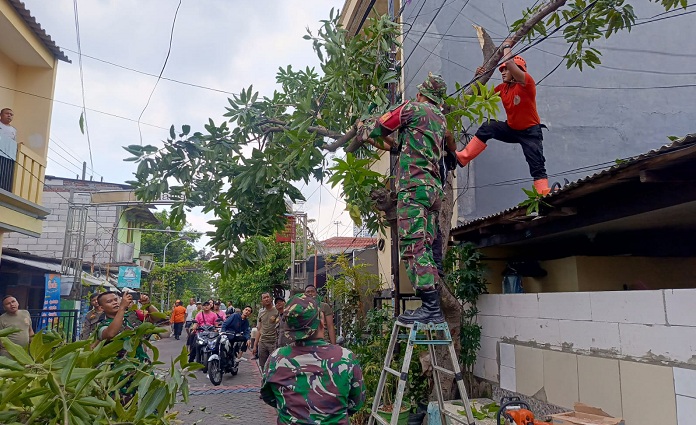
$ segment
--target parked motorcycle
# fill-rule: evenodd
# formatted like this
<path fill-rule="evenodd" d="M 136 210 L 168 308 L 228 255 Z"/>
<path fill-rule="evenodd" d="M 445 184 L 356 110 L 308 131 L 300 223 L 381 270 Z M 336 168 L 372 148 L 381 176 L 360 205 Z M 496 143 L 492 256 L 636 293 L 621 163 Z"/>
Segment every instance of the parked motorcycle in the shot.
<path fill-rule="evenodd" d="M 213 385 L 220 385 L 224 374 L 230 372 L 233 376 L 237 375 L 240 361 L 237 356 L 241 349 L 243 342 L 239 341 L 232 342 L 236 337 L 239 338 L 242 334 L 227 333 L 221 332 L 216 338 L 208 341 L 208 350 L 209 354 L 207 367 L 209 379 Z"/>
<path fill-rule="evenodd" d="M 203 371 L 206 372 L 208 360 L 210 353 L 208 347 L 208 342 L 218 337 L 219 333 L 216 327 L 212 325 L 202 325 L 196 330 L 196 334 L 191 349 L 194 351 L 189 354 L 189 361 L 194 361 L 203 365 L 204 367 Z"/>

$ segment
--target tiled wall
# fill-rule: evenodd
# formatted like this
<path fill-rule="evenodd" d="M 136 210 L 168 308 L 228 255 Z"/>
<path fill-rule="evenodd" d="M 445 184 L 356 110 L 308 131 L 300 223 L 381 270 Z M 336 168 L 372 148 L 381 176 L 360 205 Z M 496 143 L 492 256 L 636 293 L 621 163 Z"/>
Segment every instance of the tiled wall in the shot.
<path fill-rule="evenodd" d="M 499 383 L 503 389 L 514 391 L 554 404 L 570 408 L 578 401 L 602 408 L 612 415 L 625 418 L 627 425 L 672 424 L 685 425 L 696 419 L 696 289 L 674 289 L 676 290 L 483 295 L 479 301 L 479 322 L 482 327 L 482 341 L 474 371 L 477 376 Z"/>

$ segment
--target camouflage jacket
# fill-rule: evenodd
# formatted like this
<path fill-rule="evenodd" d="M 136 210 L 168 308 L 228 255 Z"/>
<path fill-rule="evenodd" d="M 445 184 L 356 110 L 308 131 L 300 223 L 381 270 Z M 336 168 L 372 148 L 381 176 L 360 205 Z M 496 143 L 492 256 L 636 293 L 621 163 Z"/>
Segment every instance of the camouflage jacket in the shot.
<path fill-rule="evenodd" d="M 446 126 L 445 117 L 435 104 L 410 101 L 396 108 L 395 111 L 400 109 L 399 124 L 399 136 L 398 141 L 400 149 L 399 162 L 397 177 L 397 189 L 401 191 L 424 185 L 435 187 L 442 187 L 439 164 L 443 149 Z M 378 121 L 374 129 L 369 135 L 374 138 L 388 135 L 391 131 L 379 124 L 389 113 Z"/>
<path fill-rule="evenodd" d="M 80 338 L 82 340 L 88 339 L 96 328 L 97 323 L 102 319 L 102 312 L 92 309 L 86 314 L 81 333 Z"/>
<path fill-rule="evenodd" d="M 310 340 L 298 345 L 282 347 L 273 352 L 266 365 L 261 392 L 262 399 L 268 404 L 275 407 L 278 412 L 278 424 L 316 424 L 329 425 L 334 424 L 349 425 L 349 417 L 361 408 L 365 400 L 365 388 L 360 367 L 352 351 L 336 345 L 329 344 L 322 340 Z"/>

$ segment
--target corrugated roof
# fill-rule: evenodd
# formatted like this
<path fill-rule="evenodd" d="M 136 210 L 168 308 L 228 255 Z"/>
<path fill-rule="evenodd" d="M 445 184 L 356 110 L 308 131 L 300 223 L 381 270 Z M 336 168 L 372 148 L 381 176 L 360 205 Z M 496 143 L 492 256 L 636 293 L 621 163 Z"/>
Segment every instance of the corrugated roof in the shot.
<path fill-rule="evenodd" d="M 29 27 L 37 36 L 48 50 L 52 52 L 55 57 L 68 63 L 71 63 L 71 61 L 46 32 L 31 14 L 29 10 L 25 7 L 24 3 L 18 0 L 8 0 L 9 2 L 23 19 Z"/>
<path fill-rule="evenodd" d="M 554 200 L 565 196 L 582 187 L 593 184 L 599 181 L 619 174 L 624 170 L 637 164 L 655 157 L 678 151 L 682 149 L 690 148 L 696 145 L 696 134 L 689 134 L 689 135 L 653 150 L 636 156 L 624 159 L 617 164 L 604 170 L 569 183 L 553 193 L 548 195 L 543 199 L 552 205 Z M 474 219 L 452 229 L 452 233 L 458 232 L 475 225 L 479 225 L 517 212 L 525 211 L 526 207 L 517 205 L 491 215 Z"/>

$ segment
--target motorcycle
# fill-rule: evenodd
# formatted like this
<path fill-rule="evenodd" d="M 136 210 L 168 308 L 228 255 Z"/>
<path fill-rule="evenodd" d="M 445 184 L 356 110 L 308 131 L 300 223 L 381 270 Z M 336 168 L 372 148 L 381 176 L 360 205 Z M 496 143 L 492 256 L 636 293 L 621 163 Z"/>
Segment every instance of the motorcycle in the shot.
<path fill-rule="evenodd" d="M 212 325 L 203 325 L 197 329 L 192 348 L 195 352 L 189 354 L 189 361 L 194 361 L 203 365 L 204 367 L 204 372 L 206 371 L 208 360 L 210 353 L 208 347 L 208 342 L 218 337 L 218 331 L 216 327 Z"/>
<path fill-rule="evenodd" d="M 207 368 L 209 378 L 212 384 L 217 386 L 221 384 L 224 373 L 230 373 L 234 376 L 237 375 L 240 361 L 237 356 L 241 349 L 243 342 L 239 341 L 231 342 L 236 337 L 241 337 L 242 333 L 229 333 L 221 332 L 216 338 L 208 341 L 208 350 L 209 354 Z"/>

